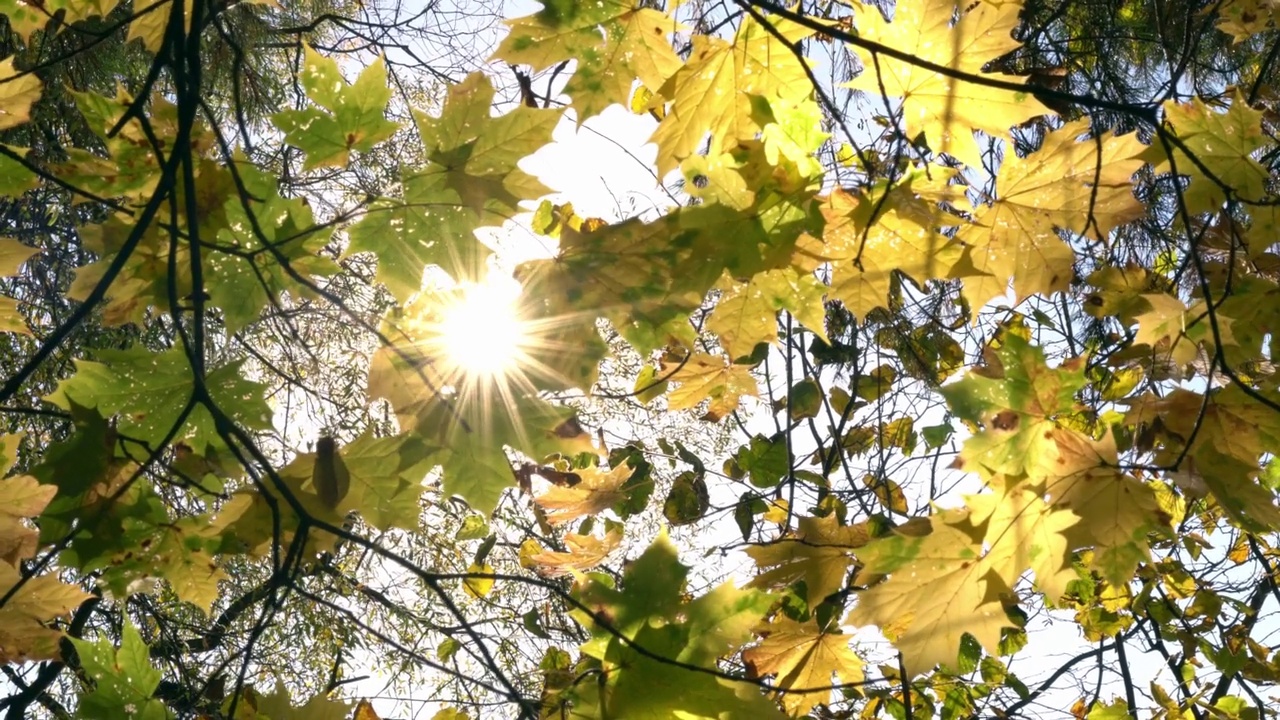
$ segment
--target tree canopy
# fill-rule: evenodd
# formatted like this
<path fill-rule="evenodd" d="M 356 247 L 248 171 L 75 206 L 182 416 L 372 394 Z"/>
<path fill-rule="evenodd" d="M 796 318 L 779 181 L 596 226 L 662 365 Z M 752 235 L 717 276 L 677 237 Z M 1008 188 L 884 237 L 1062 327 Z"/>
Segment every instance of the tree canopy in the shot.
<path fill-rule="evenodd" d="M 1280 11 L 1264 0 L 845 0 L 613 0 L 480 3 L 0 0 L 0 606 L 1 713 L 7 718 L 453 719 L 1126 718 L 1261 720 L 1280 715 L 1280 373 Z"/>

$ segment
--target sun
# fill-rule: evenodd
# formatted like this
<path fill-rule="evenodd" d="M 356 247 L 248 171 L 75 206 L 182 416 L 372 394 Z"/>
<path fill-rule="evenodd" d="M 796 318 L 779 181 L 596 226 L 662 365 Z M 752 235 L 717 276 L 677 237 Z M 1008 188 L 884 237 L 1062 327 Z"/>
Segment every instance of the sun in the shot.
<path fill-rule="evenodd" d="M 460 283 L 452 297 L 441 309 L 437 330 L 439 347 L 451 366 L 463 376 L 479 380 L 499 380 L 519 370 L 526 359 L 531 332 L 520 311 L 520 285 L 513 280 L 492 276 L 482 283 Z"/>

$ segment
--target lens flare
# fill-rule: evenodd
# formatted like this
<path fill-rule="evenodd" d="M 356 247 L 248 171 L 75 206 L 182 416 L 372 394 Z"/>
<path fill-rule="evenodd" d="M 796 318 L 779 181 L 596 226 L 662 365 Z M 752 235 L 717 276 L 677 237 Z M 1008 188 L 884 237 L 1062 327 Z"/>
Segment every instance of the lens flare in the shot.
<path fill-rule="evenodd" d="M 478 380 L 500 380 L 519 369 L 529 341 L 529 328 L 520 316 L 519 301 L 520 287 L 514 282 L 491 279 L 483 284 L 467 283 L 460 285 L 455 298 L 442 309 L 438 328 L 440 348 L 450 364 L 461 375 Z"/>

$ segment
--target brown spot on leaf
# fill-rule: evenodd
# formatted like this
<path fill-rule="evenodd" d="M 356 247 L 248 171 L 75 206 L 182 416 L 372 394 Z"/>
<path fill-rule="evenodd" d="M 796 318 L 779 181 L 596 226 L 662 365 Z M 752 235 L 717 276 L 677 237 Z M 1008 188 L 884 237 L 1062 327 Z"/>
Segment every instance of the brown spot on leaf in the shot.
<path fill-rule="evenodd" d="M 993 417 L 991 424 L 994 429 L 1005 431 L 1012 431 L 1016 429 L 1019 423 L 1019 416 L 1014 410 L 1004 410 Z"/>

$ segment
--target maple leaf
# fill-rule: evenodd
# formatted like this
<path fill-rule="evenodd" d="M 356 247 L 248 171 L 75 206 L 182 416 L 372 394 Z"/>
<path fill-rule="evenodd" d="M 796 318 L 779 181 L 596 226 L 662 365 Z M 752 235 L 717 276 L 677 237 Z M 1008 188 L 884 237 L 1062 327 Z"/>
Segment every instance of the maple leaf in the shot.
<path fill-rule="evenodd" d="M 1150 357 L 1172 363 L 1179 368 L 1195 360 L 1200 351 L 1199 344 L 1188 337 L 1188 317 L 1195 317 L 1180 298 L 1164 293 L 1151 293 L 1141 296 L 1150 308 L 1136 316 L 1137 329 L 1132 342 L 1133 346 L 1145 345 L 1150 348 Z M 1218 327 L 1226 329 L 1227 319 L 1222 317 Z"/>
<path fill-rule="evenodd" d="M 67 161 L 53 166 L 56 175 L 84 190 L 103 197 L 123 197 L 133 203 L 143 204 L 152 196 L 162 175 L 162 160 L 153 149 L 151 141 L 166 143 L 176 140 L 179 125 L 177 107 L 161 94 L 152 94 L 146 126 L 135 117 L 124 118 L 136 104 L 134 98 L 120 86 L 114 98 L 88 93 L 69 91 L 89 127 L 100 139 L 107 152 L 105 158 L 100 152 L 74 147 L 66 148 Z M 191 152 L 202 157 L 214 145 L 214 137 L 200 121 L 190 127 Z M 117 124 L 122 124 L 118 132 L 109 134 Z"/>
<path fill-rule="evenodd" d="M 496 412 L 477 403 L 459 404 L 450 409 L 443 403 L 436 403 L 422 422 L 421 428 L 437 428 L 442 449 L 437 457 L 444 471 L 443 492 L 461 497 L 474 509 L 482 513 L 492 512 L 504 490 L 515 486 L 516 480 L 506 448 L 522 452 L 531 457 L 544 457 L 554 453 L 595 452 L 591 439 L 572 420 L 574 413 L 572 409 L 552 405 L 534 395 L 511 397 L 504 409 Z"/>
<path fill-rule="evenodd" d="M 381 56 L 363 69 L 355 83 L 348 85 L 335 60 L 317 53 L 305 43 L 302 67 L 297 77 L 308 97 L 318 106 L 284 110 L 273 115 L 271 120 L 285 135 L 286 141 L 306 152 L 305 170 L 329 166 L 346 167 L 352 150 L 369 151 L 376 144 L 392 136 L 399 126 L 384 117 L 392 92 L 388 86 L 385 62 Z"/>
<path fill-rule="evenodd" d="M 63 633 L 45 626 L 48 622 L 67 614 L 92 595 L 75 586 L 61 582 L 54 573 L 30 577 L 0 609 L 0 661 L 6 664 L 39 660 L 60 659 L 59 643 Z M 19 569 L 7 561 L 0 561 L 0 594 L 7 594 L 23 577 Z"/>
<path fill-rule="evenodd" d="M 92 642 L 75 638 L 70 638 L 86 677 L 92 681 L 92 690 L 81 696 L 79 713 L 87 717 L 128 717 L 140 720 L 164 720 L 173 716 L 162 700 L 152 697 L 164 674 L 151 664 L 150 651 L 131 621 L 126 618 L 121 631 L 121 643 L 119 649 L 115 648 L 108 639 Z"/>
<path fill-rule="evenodd" d="M 1226 112 L 1218 112 L 1196 97 L 1186 104 L 1170 100 L 1163 105 L 1166 123 L 1171 126 L 1179 145 L 1158 138 L 1142 157 L 1159 170 L 1191 176 L 1191 184 L 1181 194 L 1190 215 L 1217 210 L 1229 196 L 1246 201 L 1263 199 L 1270 173 L 1251 155 L 1271 142 L 1262 129 L 1263 112 L 1251 109 L 1240 91 L 1236 88 Z M 1164 142 L 1172 143 L 1166 149 Z"/>
<path fill-rule="evenodd" d="M 147 50 L 152 53 L 157 53 L 161 48 L 168 29 L 170 15 L 174 12 L 173 6 L 177 0 L 142 0 L 134 10 L 135 15 L 131 21 L 127 40 L 140 39 Z M 182 10 L 185 26 L 185 33 L 190 34 L 193 11 L 192 0 L 182 0 Z"/>
<path fill-rule="evenodd" d="M 13 63 L 14 57 L 9 57 L 0 62 L 0 130 L 6 130 L 30 121 L 30 107 L 40 98 L 42 91 L 42 84 L 34 72 L 20 76 Z"/>
<path fill-rule="evenodd" d="M 371 526 L 384 530 L 395 527 L 408 529 L 419 526 L 420 499 L 424 489 L 421 480 L 423 464 L 434 451 L 418 434 L 410 433 L 381 438 L 367 433 L 336 450 L 349 475 L 349 489 L 325 516 L 344 517 L 348 512 L 355 511 Z M 301 453 L 280 472 L 281 477 L 304 489 L 307 495 L 318 500 L 319 496 L 313 484 L 316 453 Z"/>
<path fill-rule="evenodd" d="M 1259 530 L 1280 526 L 1280 514 L 1271 491 L 1260 486 L 1254 478 L 1258 474 L 1260 460 L 1280 445 L 1280 423 L 1271 409 L 1233 384 L 1212 392 L 1208 396 L 1181 387 L 1160 398 L 1148 395 L 1130 401 L 1131 408 L 1124 419 L 1131 424 L 1150 424 L 1156 417 L 1170 431 L 1184 442 L 1193 437 L 1190 455 L 1200 476 L 1230 517 L 1245 526 Z M 1157 456 L 1169 462 L 1182 454 L 1182 443 L 1176 443 Z M 1275 392 L 1266 394 L 1275 403 Z"/>
<path fill-rule="evenodd" d="M 27 475 L 20 475 L 0 481 L 0 560 L 13 564 L 35 553 L 37 542 L 37 532 L 24 524 L 24 520 L 39 515 L 57 493 L 57 486 L 39 483 L 35 478 Z M 0 436 L 8 450 L 16 445 L 18 435 Z"/>
<path fill-rule="evenodd" d="M 1217 29 L 1231 36 L 1236 44 L 1246 41 L 1256 35 L 1274 29 L 1276 22 L 1276 7 L 1268 0 L 1225 0 L 1217 10 Z"/>
<path fill-rule="evenodd" d="M 1010 127 L 1053 112 L 1027 92 L 1003 90 L 957 80 L 919 66 L 856 47 L 864 72 L 844 86 L 865 91 L 872 95 L 903 98 L 903 112 L 908 138 L 923 132 L 934 153 L 946 153 L 973 167 L 982 167 L 981 152 L 971 132 L 978 129 L 996 137 L 1006 136 Z M 873 4 L 853 6 L 860 36 L 910 54 L 915 58 L 963 72 L 1006 81 L 1018 81 L 1018 77 L 995 73 L 982 73 L 983 65 L 1018 48 L 1020 43 L 1010 36 L 1019 24 L 1020 3 L 981 3 L 962 5 L 954 0 L 929 0 L 895 7 L 893 22 L 886 22 L 879 8 Z M 961 17 L 953 24 L 952 20 L 959 8 Z"/>
<path fill-rule="evenodd" d="M 1130 264 L 1122 267 L 1108 265 L 1093 272 L 1086 280 L 1099 291 L 1090 294 L 1084 303 L 1086 312 L 1095 317 L 1116 317 L 1129 326 L 1141 315 L 1151 311 L 1160 300 L 1154 301 L 1148 296 L 1158 289 L 1162 281 L 1161 277 L 1138 265 Z"/>
<path fill-rule="evenodd" d="M 634 471 L 628 463 L 619 463 L 617 467 L 607 470 L 592 466 L 574 471 L 582 479 L 574 486 L 554 485 L 533 500 L 548 513 L 547 520 L 553 524 L 560 524 L 585 516 L 593 516 L 611 508 L 626 498 L 626 492 L 622 489 Z"/>
<path fill-rule="evenodd" d="M 479 214 L 491 209 L 498 209 L 514 214 L 518 201 L 538 197 L 550 191 L 542 183 L 518 168 L 517 163 L 550 141 L 552 132 L 563 112 L 557 109 L 537 109 L 521 106 L 501 116 L 489 117 L 494 91 L 489 79 L 482 73 L 472 73 L 462 81 L 450 87 L 442 115 L 437 119 L 415 111 L 415 118 L 428 158 L 433 162 L 421 172 L 442 174 L 445 186 L 456 192 L 464 206 Z"/>
<path fill-rule="evenodd" d="M 774 28 L 786 41 L 780 40 L 749 15 L 743 19 L 733 40 L 729 41 L 701 34 L 694 35 L 688 62 L 663 83 L 657 94 L 672 104 L 650 140 L 658 146 L 657 169 L 664 176 L 697 151 L 710 132 L 710 147 L 706 154 L 714 157 L 733 147 L 739 140 L 752 139 L 761 128 L 752 117 L 751 96 L 776 97 L 792 101 L 809 95 L 812 91 L 802 60 L 788 43 L 795 43 L 812 34 L 812 30 L 776 17 L 771 19 Z"/>
<path fill-rule="evenodd" d="M 539 458 L 555 452 L 572 453 L 595 450 L 589 437 L 577 426 L 567 422 L 574 416 L 572 409 L 555 406 L 538 397 L 536 392 L 513 391 L 497 409 L 475 394 L 459 395 L 444 391 L 447 381 L 431 362 L 431 357 L 416 347 L 418 340 L 411 336 L 401 335 L 395 350 L 384 348 L 374 355 L 370 365 L 369 396 L 388 398 L 404 430 L 414 432 L 439 451 L 435 458 L 444 468 L 444 492 L 460 496 L 481 513 L 492 511 L 503 491 L 514 486 L 515 477 L 505 447 Z"/>
<path fill-rule="evenodd" d="M 826 342 L 824 326 L 825 312 L 823 300 L 827 288 L 811 274 L 799 272 L 791 267 L 764 272 L 743 283 L 737 282 L 726 276 L 722 281 L 721 296 L 706 324 L 707 330 L 717 335 L 722 346 L 730 357 L 749 356 L 757 343 L 777 343 L 777 313 L 782 310 L 790 312 L 799 322 Z"/>
<path fill-rule="evenodd" d="M 688 346 L 695 340 L 687 319 L 724 274 L 747 281 L 761 273 L 788 266 L 798 234 L 817 225 L 808 205 L 814 188 L 807 181 L 791 185 L 787 168 L 767 163 L 765 146 L 751 141 L 729 153 L 687 159 L 681 168 L 693 193 L 705 201 L 695 206 L 682 208 L 648 223 L 637 217 L 609 226 L 584 224 L 562 228 L 559 255 L 554 259 L 527 263 L 518 270 L 529 297 L 537 299 L 538 315 L 553 325 L 565 326 L 566 319 L 604 317 L 641 353 L 665 346 L 672 338 Z M 574 334 L 560 339 L 572 346 L 599 343 L 594 323 L 573 322 Z"/>
<path fill-rule="evenodd" d="M 991 654 L 997 654 L 1002 627 L 1012 626 L 999 601 L 987 590 L 991 565 L 983 560 L 982 546 L 953 524 L 965 521 L 966 512 L 953 511 L 932 517 L 932 531 L 922 536 L 894 535 L 871 542 L 857 553 L 863 565 L 858 578 L 888 574 L 888 578 L 857 594 L 856 604 L 843 624 L 879 627 L 901 652 L 906 676 L 915 677 L 939 664 L 955 669 L 963 635 L 969 633 Z"/>
<path fill-rule="evenodd" d="M 26 261 L 39 252 L 39 249 L 27 246 L 14 239 L 0 237 L 0 278 L 13 277 L 17 275 L 21 267 Z"/>
<path fill-rule="evenodd" d="M 437 264 L 456 280 L 471 280 L 481 275 L 487 250 L 473 235 L 478 227 L 501 224 L 517 213 L 520 200 L 536 198 L 550 191 L 541 182 L 519 168 L 517 162 L 549 142 L 562 111 L 520 107 L 497 118 L 489 116 L 494 92 L 489 80 L 481 73 L 474 73 L 450 89 L 441 117 L 435 119 L 419 112 L 414 116 L 430 162 L 423 167 L 402 172 L 400 198 L 382 198 L 372 204 L 362 219 L 349 229 L 350 242 L 345 253 L 373 252 L 379 259 L 377 277 L 402 303 L 421 288 L 424 268 Z"/>
<path fill-rule="evenodd" d="M 670 410 L 690 409 L 707 399 L 711 401 L 703 418 L 715 422 L 737 409 L 741 397 L 745 395 L 755 396 L 758 391 L 756 380 L 748 366 L 733 364 L 727 357 L 695 352 L 683 362 L 664 362 L 663 371 L 671 373 L 670 380 L 681 385 L 668 393 L 668 406 Z"/>
<path fill-rule="evenodd" d="M 1022 158 L 1009 153 L 1003 160 L 995 182 L 997 196 L 990 206 L 977 209 L 973 223 L 962 227 L 956 238 L 968 245 L 967 253 L 974 271 L 994 278 L 989 281 L 965 280 L 964 293 L 972 308 L 980 308 L 996 295 L 1003 294 L 1011 277 L 1017 299 L 1066 290 L 1073 276 L 1074 251 L 1056 235 L 1059 229 L 1082 235 L 1092 233 L 1102 240 L 1116 227 L 1140 217 L 1146 209 L 1133 195 L 1130 177 L 1145 163 L 1140 156 L 1148 149 L 1131 134 L 1119 138 L 1108 133 L 1080 140 L 1080 136 L 1089 134 L 1089 119 L 1082 119 L 1047 134 L 1039 150 Z M 968 267 L 957 268 L 954 277 L 966 277 L 971 271 Z"/>
<path fill-rule="evenodd" d="M 664 12 L 648 7 L 636 7 L 632 0 L 607 0 L 595 3 L 561 3 L 549 0 L 542 11 L 533 15 L 506 21 L 511 30 L 492 57 L 514 64 L 524 63 L 539 71 L 566 60 L 576 60 L 576 67 L 562 91 L 571 97 L 579 125 L 611 104 L 627 104 L 634 79 L 651 88 L 659 87 L 682 66 L 668 38 L 685 29 Z"/>
<path fill-rule="evenodd" d="M 566 550 L 562 552 L 542 549 L 528 556 L 529 561 L 536 564 L 540 573 L 554 577 L 569 575 L 589 569 L 598 565 L 618 546 L 622 538 L 622 531 L 618 529 L 608 531 L 604 538 L 568 533 L 562 538 Z"/>
<path fill-rule="evenodd" d="M 1007 333 L 999 349 L 986 351 L 987 365 L 958 382 L 945 386 L 940 390 L 954 413 L 962 419 L 983 425 L 983 429 L 965 442 L 959 464 L 969 471 L 1001 473 L 1012 477 L 1038 472 L 1045 461 L 1046 431 L 1054 427 L 1059 416 L 1072 412 L 1075 407 L 1074 395 L 1086 385 L 1082 360 L 1070 361 L 1052 369 L 1047 366 L 1043 350 L 1014 333 Z"/>
<path fill-rule="evenodd" d="M 313 232 L 314 218 L 308 203 L 300 198 L 281 197 L 276 181 L 243 158 L 237 157 L 235 181 L 230 171 L 207 161 L 200 165 L 200 206 L 217 219 L 217 246 L 234 250 L 206 249 L 204 256 L 204 279 L 210 299 L 221 310 L 227 331 L 234 333 L 258 318 L 262 310 L 285 292 L 301 298 L 315 298 L 315 293 L 307 285 L 294 279 L 295 274 L 314 277 L 332 276 L 341 272 L 336 263 L 319 254 L 330 239 L 325 232 Z M 244 188 L 249 197 L 241 198 L 240 187 Z"/>
<path fill-rule="evenodd" d="M 780 698 L 784 707 L 792 717 L 803 717 L 819 704 L 828 702 L 832 691 L 829 687 L 834 673 L 837 683 L 860 683 L 864 678 L 862 660 L 850 649 L 849 636 L 836 631 L 821 631 L 815 622 L 799 623 L 779 615 L 770 623 L 756 629 L 764 637 L 761 643 L 744 651 L 742 657 L 750 677 L 775 676 L 775 685 L 785 692 Z"/>
<path fill-rule="evenodd" d="M 540 316 L 572 329 L 573 334 L 562 338 L 571 347 L 601 348 L 594 317 L 605 316 L 638 351 L 645 352 L 665 345 L 670 335 L 682 333 L 692 338 L 687 321 L 688 314 L 701 305 L 702 299 L 722 272 L 710 255 L 696 255 L 687 231 L 681 229 L 677 215 L 667 215 L 651 223 L 634 218 L 614 225 L 579 231 L 567 226 L 562 231 L 558 257 L 526 263 L 517 272 Z M 573 323 L 566 321 L 586 314 L 593 322 Z"/>
<path fill-rule="evenodd" d="M 1168 524 L 1161 517 L 1161 511 L 1151 488 L 1117 471 L 1118 457 L 1114 436 L 1109 432 L 1098 442 L 1073 430 L 1059 428 L 1049 431 L 1056 448 L 1052 469 L 1043 486 L 1052 506 L 1069 510 L 1081 518 L 1080 522 L 1067 528 L 1065 532 L 1070 548 L 1095 547 L 1091 567 L 1115 587 L 1122 587 L 1131 580 L 1137 565 L 1150 559 L 1148 533 Z"/>
<path fill-rule="evenodd" d="M 27 168 L 18 160 L 6 155 L 0 155 L 0 195 L 16 198 L 21 197 L 24 193 L 37 185 L 39 178 Z M 27 148 L 16 147 L 0 143 L 1 147 L 20 158 L 25 158 L 29 152 Z"/>
<path fill-rule="evenodd" d="M 31 36 L 37 31 L 44 29 L 48 22 L 61 12 L 63 16 L 49 36 L 82 20 L 97 16 L 106 16 L 118 4 L 113 0 L 0 0 L 0 13 L 6 16 L 13 31 L 22 38 L 24 44 L 30 47 Z M 167 17 L 167 13 L 156 13 Z"/>
<path fill-rule="evenodd" d="M 984 541 L 987 551 L 984 560 L 1011 588 L 1028 568 L 1036 574 L 1036 584 L 1051 602 L 1057 602 L 1066 591 L 1068 583 L 1078 577 L 1070 565 L 1069 544 L 1064 532 L 1081 519 L 1069 510 L 1048 505 L 1036 492 L 1022 488 L 1011 487 L 994 493 L 967 496 L 964 501 L 971 512 L 970 518 L 975 525 L 987 524 Z"/>
<path fill-rule="evenodd" d="M 689 569 L 678 561 L 676 550 L 664 532 L 628 567 L 622 579 L 623 592 L 592 579 L 577 586 L 575 595 L 591 611 L 575 610 L 570 613 L 592 632 L 592 639 L 581 647 L 584 654 L 600 660 L 605 670 L 599 700 L 603 716 L 614 716 L 624 711 L 625 717 L 662 720 L 673 717 L 700 718 L 781 718 L 777 708 L 753 685 L 695 672 L 671 672 L 671 664 L 653 659 L 649 654 L 703 667 L 714 667 L 717 659 L 743 644 L 772 605 L 774 597 L 758 591 L 737 589 L 727 582 L 689 603 L 683 602 L 682 591 Z M 609 629 L 599 625 L 600 618 L 609 618 Z M 635 646 L 644 647 L 649 653 L 637 653 Z"/>
<path fill-rule="evenodd" d="M 949 224 L 941 214 L 911 193 L 907 184 L 894 187 L 881 197 L 856 196 L 838 188 L 827 197 L 820 208 L 826 223 L 820 243 L 811 238 L 801 238 L 794 261 L 802 268 L 830 261 L 832 268 L 832 296 L 840 300 L 856 317 L 864 318 L 874 309 L 888 307 L 894 271 L 902 273 L 918 283 L 945 277 L 960 255 L 961 246 L 936 231 L 940 224 Z"/>
<path fill-rule="evenodd" d="M 745 551 L 761 570 L 749 584 L 753 587 L 783 588 L 802 580 L 805 584 L 807 601 L 810 607 L 815 607 L 831 594 L 844 587 L 846 574 L 852 562 L 852 552 L 866 545 L 871 540 L 870 529 L 865 522 L 845 527 L 840 525 L 834 516 L 821 517 L 800 517 L 794 538 L 785 536 L 766 544 L 748 546 Z"/>
<path fill-rule="evenodd" d="M 195 380 L 185 352 L 180 346 L 155 354 L 145 349 L 105 350 L 96 353 L 102 362 L 75 360 L 77 373 L 59 383 L 57 389 L 44 399 L 67 410 L 73 403 L 85 408 L 97 409 L 103 416 L 120 415 L 118 428 L 122 433 L 143 441 L 158 443 L 167 437 L 195 391 Z M 262 398 L 262 385 L 245 379 L 240 371 L 241 362 L 237 361 L 209 371 L 203 382 L 213 401 L 244 428 L 264 429 L 270 426 L 271 411 Z M 197 453 L 204 453 L 210 445 L 222 445 L 214 419 L 203 405 L 197 405 L 187 417 L 184 427 L 173 439 L 184 442 Z"/>
<path fill-rule="evenodd" d="M 287 687 L 278 679 L 271 694 L 245 687 L 244 694 L 245 705 L 256 708 L 259 715 L 276 720 L 346 720 L 351 713 L 351 704 L 331 697 L 330 693 L 318 692 L 301 705 L 294 705 Z M 369 716 L 372 710 L 361 714 L 360 709 L 368 704 L 362 700 L 352 720 L 379 720 L 376 715 Z"/>

